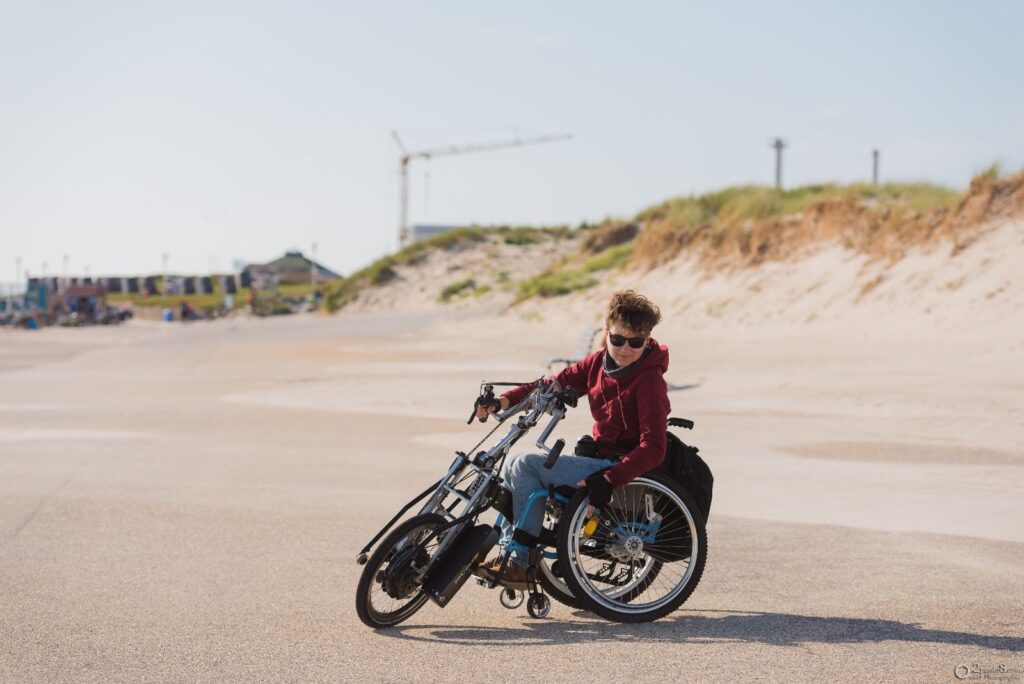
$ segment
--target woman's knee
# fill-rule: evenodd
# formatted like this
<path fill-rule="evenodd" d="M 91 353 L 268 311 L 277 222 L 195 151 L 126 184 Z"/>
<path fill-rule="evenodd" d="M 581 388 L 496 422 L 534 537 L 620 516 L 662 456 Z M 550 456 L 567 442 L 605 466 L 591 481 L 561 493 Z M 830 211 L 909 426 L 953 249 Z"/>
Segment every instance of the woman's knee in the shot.
<path fill-rule="evenodd" d="M 510 455 L 506 460 L 502 467 L 501 475 L 506 481 L 511 479 L 515 468 L 516 468 L 516 463 L 523 454 L 518 454 Z"/>
<path fill-rule="evenodd" d="M 508 471 L 509 479 L 516 481 L 520 479 L 527 473 L 536 473 L 538 468 L 542 466 L 546 457 L 539 454 L 526 453 L 516 456 L 508 465 Z"/>

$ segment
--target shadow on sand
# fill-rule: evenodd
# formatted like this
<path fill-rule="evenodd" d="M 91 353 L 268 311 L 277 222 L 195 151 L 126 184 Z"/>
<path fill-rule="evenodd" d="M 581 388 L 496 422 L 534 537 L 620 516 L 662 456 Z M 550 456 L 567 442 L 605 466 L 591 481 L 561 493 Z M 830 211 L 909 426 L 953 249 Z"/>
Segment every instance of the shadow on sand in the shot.
<path fill-rule="evenodd" d="M 381 635 L 402 639 L 465 645 L 503 646 L 548 645 L 601 641 L 656 643 L 740 642 L 784 646 L 812 643 L 850 644 L 891 641 L 960 645 L 1012 652 L 1024 652 L 1024 638 L 986 635 L 923 628 L 916 624 L 887 620 L 835 617 L 822 617 L 776 613 L 720 611 L 700 611 L 654 622 L 635 625 L 574 620 L 534 620 L 527 618 L 517 626 L 492 627 L 438 625 L 408 625 L 380 631 Z M 591 618 L 590 613 L 574 612 L 576 618 Z"/>

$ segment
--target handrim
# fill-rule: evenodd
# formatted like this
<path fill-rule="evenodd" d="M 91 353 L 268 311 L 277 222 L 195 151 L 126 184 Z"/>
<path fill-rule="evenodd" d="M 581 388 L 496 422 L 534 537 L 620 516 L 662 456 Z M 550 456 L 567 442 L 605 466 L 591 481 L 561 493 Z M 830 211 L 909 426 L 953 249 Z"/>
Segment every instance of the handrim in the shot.
<path fill-rule="evenodd" d="M 590 598 L 602 605 L 616 612 L 636 614 L 654 611 L 668 604 L 685 590 L 694 572 L 699 554 L 704 552 L 699 545 L 699 538 L 696 524 L 689 509 L 678 495 L 669 487 L 655 480 L 644 478 L 640 478 L 622 487 L 622 494 L 631 489 L 642 487 L 641 494 L 646 490 L 652 489 L 665 496 L 683 513 L 690 533 L 691 545 L 690 556 L 686 559 L 687 567 L 680 580 L 663 596 L 655 601 L 638 604 L 630 602 L 626 603 L 614 599 L 627 594 L 641 583 L 653 566 L 654 558 L 647 553 L 640 577 L 634 579 L 624 587 L 617 587 L 615 591 L 607 594 L 596 588 L 582 565 L 583 559 L 580 549 L 580 543 L 583 538 L 582 529 L 586 521 L 587 504 L 578 506 L 569 522 L 570 526 L 569 537 L 572 541 L 570 550 L 571 558 L 568 564 L 573 575 Z M 662 568 L 676 563 L 663 563 Z"/>

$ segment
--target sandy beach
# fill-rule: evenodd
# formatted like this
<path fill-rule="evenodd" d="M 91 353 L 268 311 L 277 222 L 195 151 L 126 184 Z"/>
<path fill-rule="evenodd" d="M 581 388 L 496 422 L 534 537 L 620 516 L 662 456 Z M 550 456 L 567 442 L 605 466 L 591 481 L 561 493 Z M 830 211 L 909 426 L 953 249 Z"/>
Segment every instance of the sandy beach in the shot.
<path fill-rule="evenodd" d="M 482 672 L 514 667 L 522 681 L 587 681 L 610 675 L 639 681 L 836 680 L 952 681 L 957 665 L 1024 667 L 1024 473 L 1021 348 L 1019 341 L 976 335 L 913 338 L 903 330 L 854 336 L 844 326 L 764 327 L 754 331 L 666 324 L 660 340 L 670 345 L 673 413 L 697 421 L 683 439 L 699 446 L 717 475 L 707 571 L 692 598 L 671 617 L 642 626 L 614 625 L 557 604 L 546 621 L 500 607 L 496 593 L 469 584 L 444 611 L 430 604 L 398 629 L 375 633 L 358 622 L 353 606 L 358 549 L 399 507 L 440 474 L 456 449 L 470 449 L 488 428 L 464 423 L 480 380 L 529 380 L 544 372 L 543 357 L 572 350 L 580 329 L 543 320 L 433 312 L 225 321 L 187 326 L 134 322 L 125 327 L 3 333 L 0 337 L 0 675 L 3 681 L 404 681 L 479 680 Z M 589 414 L 582 406 L 558 430 L 569 441 L 589 428 Z"/>

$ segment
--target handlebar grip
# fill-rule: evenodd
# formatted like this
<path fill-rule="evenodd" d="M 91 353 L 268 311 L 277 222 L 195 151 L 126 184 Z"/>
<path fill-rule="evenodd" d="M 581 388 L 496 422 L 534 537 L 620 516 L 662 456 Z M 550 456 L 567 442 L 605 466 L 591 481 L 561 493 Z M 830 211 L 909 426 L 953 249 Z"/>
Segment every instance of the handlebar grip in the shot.
<path fill-rule="evenodd" d="M 681 427 L 687 429 L 693 429 L 694 425 L 693 421 L 688 419 L 672 417 L 668 419 L 668 427 Z"/>
<path fill-rule="evenodd" d="M 493 407 L 496 412 L 501 410 L 501 402 L 493 394 L 492 388 L 488 387 L 488 391 L 483 394 L 475 401 L 473 409 L 469 418 L 467 421 L 467 425 L 471 424 L 476 416 L 476 409 L 481 406 Z M 488 416 L 486 413 L 483 417 L 478 419 L 481 423 L 486 422 Z"/>
<path fill-rule="evenodd" d="M 557 461 L 565 445 L 565 439 L 559 438 L 550 450 L 547 458 L 544 464 L 544 469 L 551 469 Z"/>

